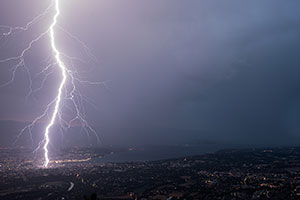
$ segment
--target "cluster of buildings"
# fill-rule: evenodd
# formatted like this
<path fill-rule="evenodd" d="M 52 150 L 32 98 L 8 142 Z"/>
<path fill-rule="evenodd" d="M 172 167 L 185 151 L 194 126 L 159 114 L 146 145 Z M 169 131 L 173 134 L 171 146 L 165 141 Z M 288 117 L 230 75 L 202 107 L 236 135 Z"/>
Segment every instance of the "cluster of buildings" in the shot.
<path fill-rule="evenodd" d="M 32 162 L 18 156 L 11 155 L 1 156 L 0 173 L 0 199 L 72 199 L 88 199 L 91 194 L 96 193 L 98 199 L 164 199 L 168 200 L 175 199 L 218 199 L 222 200 L 267 199 L 288 199 L 293 200 L 300 199 L 300 148 L 278 148 L 276 149 L 262 149 L 230 150 L 222 151 L 212 154 L 157 161 L 116 163 L 100 163 L 87 159 L 75 160 L 71 159 L 60 162 L 54 162 L 50 168 L 46 169 L 38 167 Z"/>

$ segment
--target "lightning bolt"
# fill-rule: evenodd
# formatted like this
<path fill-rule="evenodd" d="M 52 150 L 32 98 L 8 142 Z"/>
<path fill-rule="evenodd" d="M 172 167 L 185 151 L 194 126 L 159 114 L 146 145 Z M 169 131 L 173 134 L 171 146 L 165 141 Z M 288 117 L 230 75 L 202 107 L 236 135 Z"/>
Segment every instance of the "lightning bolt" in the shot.
<path fill-rule="evenodd" d="M 51 119 L 45 130 L 45 143 L 43 148 L 44 148 L 44 155 L 45 161 L 43 166 L 48 167 L 49 161 L 48 149 L 49 139 L 49 131 L 50 129 L 53 125 L 57 117 L 61 101 L 62 95 L 62 91 L 67 79 L 66 71 L 67 71 L 65 64 L 61 61 L 60 53 L 56 46 L 55 41 L 55 36 L 54 27 L 55 27 L 57 23 L 57 19 L 60 15 L 59 0 L 55 0 L 55 7 L 56 13 L 53 18 L 53 22 L 50 27 L 49 30 L 50 30 L 51 46 L 55 55 L 55 58 L 58 65 L 61 70 L 62 79 L 58 89 L 58 91 L 56 99 L 54 111 L 52 115 Z"/>
<path fill-rule="evenodd" d="M 60 80 L 56 95 L 46 106 L 41 115 L 37 117 L 28 125 L 23 128 L 18 135 L 16 141 L 23 135 L 25 131 L 28 131 L 33 145 L 33 130 L 36 124 L 46 118 L 50 118 L 44 130 L 44 137 L 42 141 L 40 141 L 34 151 L 35 152 L 42 149 L 44 152 L 43 166 L 47 168 L 51 162 L 49 155 L 49 149 L 51 129 L 59 118 L 59 123 L 62 129 L 69 128 L 77 121 L 79 122 L 82 129 L 87 135 L 94 134 L 94 135 L 99 143 L 99 138 L 96 132 L 88 123 L 85 119 L 86 114 L 85 114 L 83 106 L 83 101 L 90 103 L 76 88 L 76 83 L 83 84 L 98 85 L 102 85 L 106 88 L 107 81 L 101 82 L 95 82 L 81 79 L 78 71 L 74 67 L 72 63 L 73 60 L 77 60 L 81 62 L 86 62 L 76 57 L 69 56 L 59 50 L 56 43 L 56 32 L 58 28 L 69 37 L 81 45 L 87 56 L 97 62 L 97 58 L 93 55 L 87 46 L 78 38 L 62 28 L 58 26 L 58 19 L 61 13 L 60 6 L 61 0 L 52 0 L 52 3 L 47 7 L 45 11 L 34 18 L 23 27 L 0 26 L 0 28 L 9 30 L 2 34 L 3 37 L 7 37 L 15 35 L 17 33 L 27 31 L 42 18 L 47 16 L 52 8 L 54 8 L 54 13 L 52 16 L 52 21 L 49 27 L 35 38 L 31 40 L 27 46 L 23 49 L 19 55 L 0 60 L 0 63 L 17 62 L 17 64 L 13 66 L 10 80 L 0 85 L 2 87 L 12 84 L 15 80 L 17 71 L 21 68 L 25 69 L 27 75 L 29 79 L 29 91 L 27 97 L 27 99 L 34 93 L 42 90 L 45 83 L 48 78 L 52 73 L 53 68 L 56 67 L 60 69 Z M 50 38 L 51 54 L 48 59 L 47 64 L 36 76 L 44 76 L 41 85 L 37 88 L 33 89 L 33 82 L 31 73 L 25 62 L 25 56 L 35 43 L 41 40 L 49 33 Z M 63 118 L 63 108 L 71 110 L 74 115 L 71 119 L 68 120 Z M 71 61 L 68 68 L 63 59 L 67 59 Z M 55 61 L 50 61 L 52 56 Z"/>

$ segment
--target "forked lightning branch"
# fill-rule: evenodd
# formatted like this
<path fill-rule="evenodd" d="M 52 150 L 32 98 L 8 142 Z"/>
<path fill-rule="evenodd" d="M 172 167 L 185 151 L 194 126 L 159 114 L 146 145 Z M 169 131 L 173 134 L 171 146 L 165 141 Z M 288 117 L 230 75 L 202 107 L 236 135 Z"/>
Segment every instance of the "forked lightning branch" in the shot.
<path fill-rule="evenodd" d="M 48 167 L 51 162 L 49 154 L 49 145 L 51 142 L 51 134 L 54 134 L 53 128 L 56 123 L 65 129 L 70 128 L 75 123 L 80 126 L 82 131 L 83 131 L 88 135 L 93 134 L 99 142 L 99 138 L 96 132 L 88 123 L 85 118 L 86 114 L 84 113 L 83 104 L 84 95 L 83 97 L 76 87 L 77 84 L 89 84 L 94 85 L 101 84 L 105 84 L 105 82 L 94 82 L 81 79 L 80 74 L 72 67 L 67 66 L 64 61 L 64 59 L 76 59 L 80 60 L 80 58 L 75 58 L 68 56 L 66 52 L 62 52 L 58 47 L 57 42 L 57 36 L 56 32 L 59 30 L 63 31 L 67 36 L 81 45 L 87 56 L 88 56 L 95 60 L 95 56 L 90 53 L 91 52 L 85 44 L 75 36 L 58 26 L 62 11 L 60 6 L 61 0 L 52 0 L 48 8 L 43 12 L 28 22 L 25 26 L 17 27 L 5 25 L 0 26 L 4 32 L 2 32 L 2 37 L 11 38 L 18 34 L 29 30 L 42 19 L 46 17 L 51 16 L 49 20 L 49 26 L 35 38 L 28 42 L 28 45 L 17 55 L 0 60 L 1 66 L 7 65 L 11 66 L 11 78 L 0 86 L 4 87 L 15 82 L 17 71 L 22 68 L 28 72 L 27 75 L 30 83 L 29 88 L 29 94 L 24 98 L 28 98 L 33 93 L 42 90 L 45 83 L 49 76 L 56 68 L 59 69 L 59 73 L 56 79 L 59 84 L 55 89 L 56 96 L 48 101 L 45 105 L 45 110 L 29 124 L 21 130 L 16 139 L 17 142 L 21 136 L 28 133 L 33 143 L 34 128 L 39 122 L 46 121 L 43 133 L 43 139 L 35 148 L 34 152 L 37 152 L 41 150 L 44 152 L 43 166 Z M 49 46 L 51 49 L 51 62 L 41 68 L 40 72 L 34 75 L 42 76 L 43 80 L 38 88 L 33 88 L 32 83 L 33 81 L 31 72 L 26 64 L 26 56 L 33 46 L 46 36 L 49 38 Z M 64 119 L 63 111 L 67 109 L 71 110 L 73 114 L 72 118 Z"/>

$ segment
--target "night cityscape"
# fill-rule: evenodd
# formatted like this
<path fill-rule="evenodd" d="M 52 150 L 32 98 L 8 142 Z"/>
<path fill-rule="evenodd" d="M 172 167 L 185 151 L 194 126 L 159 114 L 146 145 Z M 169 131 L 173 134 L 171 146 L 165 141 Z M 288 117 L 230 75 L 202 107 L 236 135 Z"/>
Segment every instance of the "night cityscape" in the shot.
<path fill-rule="evenodd" d="M 300 148 L 292 148 L 245 149 L 239 150 L 235 149 L 223 150 L 214 153 L 168 160 L 136 162 L 114 163 L 94 163 L 90 161 L 67 161 L 59 163 L 54 163 L 49 169 L 38 168 L 25 157 L 16 159 L 16 151 L 2 149 L 1 158 L 1 163 L 0 173 L 2 178 L 0 184 L 0 196 L 2 200 L 17 199 L 88 199 L 93 194 L 98 194 L 98 199 L 206 199 L 240 200 L 245 199 L 288 199 L 295 200 L 300 198 Z M 66 156 L 72 159 L 75 156 L 71 153 Z M 86 153 L 81 156 L 95 156 Z"/>
<path fill-rule="evenodd" d="M 300 200 L 300 1 L 284 0 L 229 0 L 223 1 L 209 0 L 36 0 L 0 0 L 0 200 L 214 200 Z"/>

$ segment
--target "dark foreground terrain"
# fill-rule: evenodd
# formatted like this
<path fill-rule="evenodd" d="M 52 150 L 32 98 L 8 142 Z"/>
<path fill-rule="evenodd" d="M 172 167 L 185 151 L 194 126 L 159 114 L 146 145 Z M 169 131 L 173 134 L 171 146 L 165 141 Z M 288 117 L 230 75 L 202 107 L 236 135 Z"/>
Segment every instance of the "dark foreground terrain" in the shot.
<path fill-rule="evenodd" d="M 82 162 L 62 164 L 55 164 L 49 169 L 35 167 L 33 163 L 19 158 L 14 162 L 14 156 L 7 153 L 1 155 L 0 174 L 0 200 L 24 199 L 49 199 L 53 200 L 60 199 L 90 199 L 91 194 L 97 193 L 99 199 L 192 199 L 211 200 L 215 199 L 226 200 L 268 199 L 275 200 L 279 199 L 292 200 L 300 199 L 300 148 L 278 148 L 270 149 L 225 150 L 212 154 L 159 161 L 124 163 L 104 163 Z"/>

